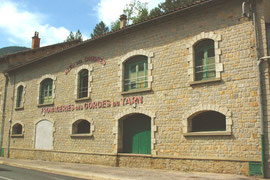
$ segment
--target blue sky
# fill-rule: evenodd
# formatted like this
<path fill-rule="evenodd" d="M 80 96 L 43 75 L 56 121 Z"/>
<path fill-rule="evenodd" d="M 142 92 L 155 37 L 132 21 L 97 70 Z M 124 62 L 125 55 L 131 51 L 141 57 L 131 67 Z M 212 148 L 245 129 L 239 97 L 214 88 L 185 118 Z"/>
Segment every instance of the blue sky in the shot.
<path fill-rule="evenodd" d="M 110 26 L 111 22 L 117 20 L 122 12 L 126 4 L 130 3 L 133 0 L 64 0 L 0 0 L 0 48 L 10 46 L 20 46 L 31 47 L 31 37 L 33 36 L 35 31 L 38 31 L 41 39 L 41 46 L 44 46 L 57 43 L 64 41 L 71 31 L 77 31 L 79 28 L 82 33 L 85 40 L 89 38 L 96 24 L 100 22 L 101 20 L 105 22 L 107 26 Z M 147 2 L 149 10 L 155 7 L 161 2 L 166 0 L 141 0 L 141 2 Z"/>

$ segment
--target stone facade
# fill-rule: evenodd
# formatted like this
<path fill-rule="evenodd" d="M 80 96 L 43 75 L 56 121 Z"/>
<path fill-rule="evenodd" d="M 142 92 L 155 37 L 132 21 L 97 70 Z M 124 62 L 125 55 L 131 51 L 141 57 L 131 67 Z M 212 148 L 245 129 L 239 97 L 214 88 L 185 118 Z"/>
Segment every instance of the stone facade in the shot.
<path fill-rule="evenodd" d="M 9 118 L 14 123 L 19 122 L 23 124 L 24 130 L 23 136 L 10 138 L 10 157 L 99 164 L 104 165 L 169 169 L 185 171 L 200 171 L 244 174 L 249 175 L 249 162 L 261 162 L 260 124 L 259 109 L 258 82 L 254 27 L 251 19 L 243 18 L 241 12 L 241 1 L 219 1 L 170 15 L 151 22 L 141 24 L 110 36 L 87 42 L 23 67 L 9 72 L 9 80 L 7 95 L 6 116 L 3 147 L 7 156 Z M 144 114 L 151 118 L 151 155 L 142 155 L 121 153 L 122 139 L 120 122 L 123 118 L 136 113 Z M 194 81 L 193 45 L 202 39 L 212 39 L 215 43 L 216 78 L 211 81 L 204 81 L 199 83 Z M 148 57 L 148 88 L 143 91 L 123 92 L 123 71 L 124 61 L 136 55 L 143 55 Z M 189 131 L 189 117 L 198 112 L 207 110 L 218 111 L 226 116 L 226 131 L 222 133 L 214 132 L 207 134 L 194 134 Z M 53 122 L 53 150 L 43 150 L 35 149 L 35 133 L 36 123 L 42 120 L 48 120 Z M 43 77 L 53 77 L 53 103 L 45 106 L 38 103 L 40 83 Z M 89 98 L 76 99 L 78 73 L 83 67 L 89 68 Z M 72 124 L 78 119 L 85 119 L 92 125 L 91 136 L 72 137 Z M 266 55 L 265 17 L 263 8 L 266 1 L 258 1 L 258 16 L 262 40 L 260 45 L 261 57 Z M 269 87 L 269 77 L 268 64 L 263 62 L 263 78 L 265 125 L 270 123 L 268 111 Z M 16 88 L 21 83 L 25 83 L 24 106 L 20 109 L 15 109 L 15 100 Z M 269 126 L 266 126 L 266 163 L 269 173 Z M 83 61 L 90 56 L 105 58 L 106 65 L 95 61 Z M 132 98 L 138 96 L 142 98 L 142 102 L 130 104 L 124 103 L 126 98 Z M 70 72 L 65 73 L 66 68 L 71 67 Z M 48 112 L 46 109 L 51 111 L 56 108 L 58 112 Z M 93 106 L 89 107 L 92 102 L 98 102 Z M 79 107 L 72 110 L 68 109 L 72 107 Z"/>

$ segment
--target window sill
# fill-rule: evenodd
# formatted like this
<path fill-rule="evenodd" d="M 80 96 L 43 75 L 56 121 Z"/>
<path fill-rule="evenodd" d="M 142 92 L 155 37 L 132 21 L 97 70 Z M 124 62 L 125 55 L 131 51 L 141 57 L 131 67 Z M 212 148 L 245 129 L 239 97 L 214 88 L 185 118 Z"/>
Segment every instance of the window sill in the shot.
<path fill-rule="evenodd" d="M 121 94 L 123 95 L 136 93 L 143 92 L 151 91 L 153 89 L 149 88 L 144 88 L 142 89 L 135 89 L 127 91 L 123 91 Z"/>
<path fill-rule="evenodd" d="M 221 131 L 208 131 L 204 132 L 192 132 L 184 133 L 184 136 L 230 136 L 231 134 L 231 132 Z"/>
<path fill-rule="evenodd" d="M 214 79 L 203 80 L 190 82 L 189 84 L 192 85 L 202 84 L 206 83 L 217 82 L 221 81 L 221 78 L 212 78 Z"/>
<path fill-rule="evenodd" d="M 48 103 L 40 104 L 36 105 L 39 107 L 48 106 L 54 105 L 53 101 L 52 103 Z"/>
<path fill-rule="evenodd" d="M 90 97 L 85 97 L 83 98 L 79 98 L 75 99 L 75 102 L 84 101 L 90 100 Z"/>
<path fill-rule="evenodd" d="M 92 134 L 88 133 L 86 134 L 71 134 L 70 137 L 89 137 L 94 136 Z"/>
<path fill-rule="evenodd" d="M 25 136 L 22 134 L 14 134 L 10 136 L 13 138 L 19 138 Z"/>
<path fill-rule="evenodd" d="M 25 108 L 23 107 L 17 107 L 15 108 L 16 112 L 18 110 L 23 110 Z"/>

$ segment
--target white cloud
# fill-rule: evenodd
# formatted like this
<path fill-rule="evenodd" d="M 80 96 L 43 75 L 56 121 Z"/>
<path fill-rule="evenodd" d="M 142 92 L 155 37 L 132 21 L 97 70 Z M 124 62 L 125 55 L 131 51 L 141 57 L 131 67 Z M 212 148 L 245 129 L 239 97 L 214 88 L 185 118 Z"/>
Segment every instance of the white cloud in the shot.
<path fill-rule="evenodd" d="M 8 34 L 7 40 L 12 43 L 19 42 L 23 45 L 29 47 L 31 46 L 31 41 L 32 41 L 31 37 L 33 37 L 35 31 L 38 31 L 41 39 L 41 46 L 43 46 L 56 43 L 63 42 L 69 34 L 69 30 L 63 27 L 54 27 L 42 22 L 45 20 L 45 15 L 40 14 L 36 13 L 32 13 L 25 10 L 23 10 L 24 6 L 23 4 L 15 3 L 9 0 L 0 0 L 0 30 L 5 32 L 5 34 Z"/>
<path fill-rule="evenodd" d="M 109 26 L 111 23 L 112 22 L 117 20 L 123 12 L 124 7 L 125 9 L 126 4 L 128 4 L 133 1 L 131 0 L 101 0 L 96 9 L 98 13 L 99 20 L 105 21 L 104 22 L 105 24 Z M 139 0 L 144 3 L 148 3 L 148 9 L 150 10 L 155 7 L 161 2 L 163 2 L 166 0 Z"/>

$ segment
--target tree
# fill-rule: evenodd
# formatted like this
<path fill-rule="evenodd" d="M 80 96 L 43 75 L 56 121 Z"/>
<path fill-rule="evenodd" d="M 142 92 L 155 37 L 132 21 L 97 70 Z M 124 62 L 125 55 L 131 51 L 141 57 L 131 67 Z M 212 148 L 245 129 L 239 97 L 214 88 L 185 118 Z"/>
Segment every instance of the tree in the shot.
<path fill-rule="evenodd" d="M 101 23 L 96 24 L 95 28 L 94 29 L 92 34 L 91 32 L 91 38 L 94 38 L 95 36 L 99 36 L 104 34 L 108 32 L 109 32 L 109 28 L 105 25 L 103 21 L 99 22 Z"/>
<path fill-rule="evenodd" d="M 111 30 L 114 31 L 120 29 L 120 20 L 117 20 L 111 23 Z"/>
<path fill-rule="evenodd" d="M 152 9 L 149 14 L 149 17 L 154 17 L 158 16 L 162 14 L 162 12 L 160 8 L 156 7 L 157 8 Z"/>
<path fill-rule="evenodd" d="M 127 15 L 127 24 L 134 23 L 141 21 L 147 18 L 148 18 L 148 14 L 147 3 L 141 3 L 140 1 L 134 0 L 129 4 L 125 6 L 127 7 L 123 10 L 123 13 Z"/>
<path fill-rule="evenodd" d="M 72 30 L 67 38 L 64 42 L 69 42 L 74 40 L 75 38 L 73 33 Z"/>
<path fill-rule="evenodd" d="M 82 35 L 80 31 L 81 30 L 78 30 L 75 35 L 75 39 L 77 40 L 78 38 L 81 42 L 83 40 Z"/>
<path fill-rule="evenodd" d="M 166 12 L 164 13 L 169 12 L 175 10 L 177 8 L 181 7 L 185 5 L 191 4 L 191 3 L 199 0 L 167 0 L 163 3 L 160 3 L 158 6 L 162 12 Z"/>
<path fill-rule="evenodd" d="M 68 42 L 76 40 L 78 40 L 82 41 L 83 40 L 82 35 L 79 29 L 74 36 L 74 32 L 73 34 L 72 30 L 66 40 L 63 42 Z"/>

